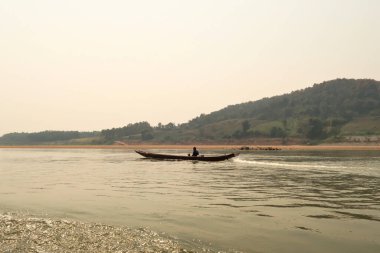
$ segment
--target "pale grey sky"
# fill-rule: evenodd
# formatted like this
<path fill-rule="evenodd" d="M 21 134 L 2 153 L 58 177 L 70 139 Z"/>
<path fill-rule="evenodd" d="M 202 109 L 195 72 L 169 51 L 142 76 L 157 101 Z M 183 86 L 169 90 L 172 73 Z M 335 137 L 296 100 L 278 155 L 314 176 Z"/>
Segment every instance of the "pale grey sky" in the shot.
<path fill-rule="evenodd" d="M 246 0 L 193 0 L 189 1 L 171 0 L 108 1 L 92 0 L 1 0 L 0 8 L 0 135 L 10 132 L 53 130 L 96 130 L 123 126 L 129 123 L 146 120 L 152 124 L 173 122 L 181 124 L 202 113 L 209 113 L 229 105 L 285 93 L 335 78 L 370 78 L 380 80 L 380 0 Z"/>

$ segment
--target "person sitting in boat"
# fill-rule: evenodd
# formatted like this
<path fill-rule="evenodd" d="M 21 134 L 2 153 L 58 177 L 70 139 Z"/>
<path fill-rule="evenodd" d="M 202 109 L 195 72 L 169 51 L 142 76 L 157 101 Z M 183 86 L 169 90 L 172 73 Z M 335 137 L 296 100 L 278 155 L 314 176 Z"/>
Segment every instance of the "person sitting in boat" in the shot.
<path fill-rule="evenodd" d="M 198 149 L 197 151 L 196 147 L 193 147 L 193 151 L 192 156 L 198 156 L 199 154 Z"/>

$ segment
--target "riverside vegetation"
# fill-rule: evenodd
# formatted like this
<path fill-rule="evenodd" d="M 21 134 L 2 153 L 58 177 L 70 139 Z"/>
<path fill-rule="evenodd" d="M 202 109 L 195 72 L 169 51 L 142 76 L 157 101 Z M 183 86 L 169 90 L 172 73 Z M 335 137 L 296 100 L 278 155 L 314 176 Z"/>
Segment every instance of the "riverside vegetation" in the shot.
<path fill-rule="evenodd" d="M 222 144 L 240 143 L 312 144 L 334 142 L 380 142 L 380 82 L 369 79 L 338 79 L 324 82 L 302 90 L 298 90 L 284 95 L 261 99 L 257 101 L 227 106 L 226 108 L 207 114 L 202 114 L 186 123 L 178 125 L 171 123 L 165 125 L 160 123 L 156 126 L 152 126 L 147 122 L 131 123 L 123 127 L 108 129 L 97 132 L 59 131 L 47 131 L 35 133 L 10 133 L 0 137 L 0 145 L 41 145 L 54 144 L 63 145 L 112 144 L 116 142 L 123 142 L 136 144 L 141 143 L 167 144 L 208 143 Z"/>

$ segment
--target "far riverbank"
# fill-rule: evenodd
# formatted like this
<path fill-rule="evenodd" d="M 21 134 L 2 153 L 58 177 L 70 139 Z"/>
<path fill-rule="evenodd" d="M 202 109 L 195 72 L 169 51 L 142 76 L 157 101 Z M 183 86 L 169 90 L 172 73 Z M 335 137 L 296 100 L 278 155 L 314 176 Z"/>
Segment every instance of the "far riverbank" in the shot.
<path fill-rule="evenodd" d="M 171 149 L 175 150 L 176 149 L 191 150 L 194 145 L 199 149 L 204 150 L 238 150 L 243 147 L 249 147 L 253 151 L 267 148 L 271 148 L 281 150 L 326 150 L 348 150 L 346 151 L 355 150 L 369 151 L 372 150 L 380 150 L 380 145 L 347 145 L 343 144 L 325 145 L 204 145 L 200 144 L 200 145 L 195 144 L 191 145 L 164 145 L 142 144 L 136 145 L 130 144 L 132 145 L 28 145 L 6 146 L 0 146 L 0 148 L 7 149 L 122 149 L 133 150 L 156 149 Z"/>

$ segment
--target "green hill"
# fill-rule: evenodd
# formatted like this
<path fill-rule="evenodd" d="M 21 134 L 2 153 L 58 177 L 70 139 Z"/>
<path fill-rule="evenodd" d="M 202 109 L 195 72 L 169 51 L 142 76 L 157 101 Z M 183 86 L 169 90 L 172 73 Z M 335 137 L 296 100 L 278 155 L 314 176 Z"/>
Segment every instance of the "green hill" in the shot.
<path fill-rule="evenodd" d="M 191 120 L 187 123 L 177 126 L 170 124 L 163 126 L 152 127 L 146 122 L 134 124 L 121 128 L 103 130 L 102 134 L 109 143 L 115 140 L 120 140 L 128 142 L 137 142 L 144 141 L 160 143 L 246 143 L 258 142 L 299 143 L 338 142 L 347 140 L 347 136 L 357 136 L 380 135 L 380 82 L 367 79 L 356 80 L 352 79 L 337 79 L 320 84 L 316 84 L 312 87 L 292 92 L 288 94 L 230 106 L 207 115 L 203 114 Z"/>
<path fill-rule="evenodd" d="M 230 106 L 207 115 L 202 115 L 190 121 L 182 127 L 189 128 L 202 129 L 209 137 L 240 138 L 258 137 L 283 138 L 287 137 L 316 140 L 324 140 L 332 137 L 336 138 L 346 135 L 363 135 L 380 134 L 380 82 L 367 79 L 356 80 L 352 79 L 337 79 L 320 84 L 316 84 L 312 87 L 292 92 L 288 94 Z M 214 131 L 211 129 L 223 129 L 224 137 L 218 130 Z"/>
<path fill-rule="evenodd" d="M 0 138 L 0 144 L 38 144 L 42 143 L 77 144 L 111 144 L 117 141 L 123 141 L 129 143 L 139 143 L 143 142 L 156 143 L 245 143 L 305 143 L 338 142 L 349 140 L 356 136 L 380 136 L 380 82 L 368 79 L 338 79 L 316 84 L 311 87 L 282 95 L 251 102 L 228 106 L 220 110 L 206 115 L 202 114 L 186 123 L 179 125 L 172 124 L 152 126 L 147 122 L 134 123 L 120 128 L 106 129 L 99 132 L 86 133 L 70 132 L 66 135 L 61 132 L 55 133 L 51 131 L 28 134 L 8 134 Z"/>
<path fill-rule="evenodd" d="M 321 119 L 334 118 L 341 118 L 349 120 L 355 117 L 359 117 L 367 115 L 380 115 L 380 82 L 366 79 L 361 80 L 347 79 L 338 79 L 320 84 L 316 84 L 312 87 L 292 92 L 288 94 L 262 99 L 258 101 L 229 106 L 219 111 L 203 116 L 194 119 L 189 122 L 190 125 L 201 125 L 224 120 L 247 118 L 253 118 L 263 120 L 281 120 L 290 118 L 309 117 L 316 117 Z"/>

